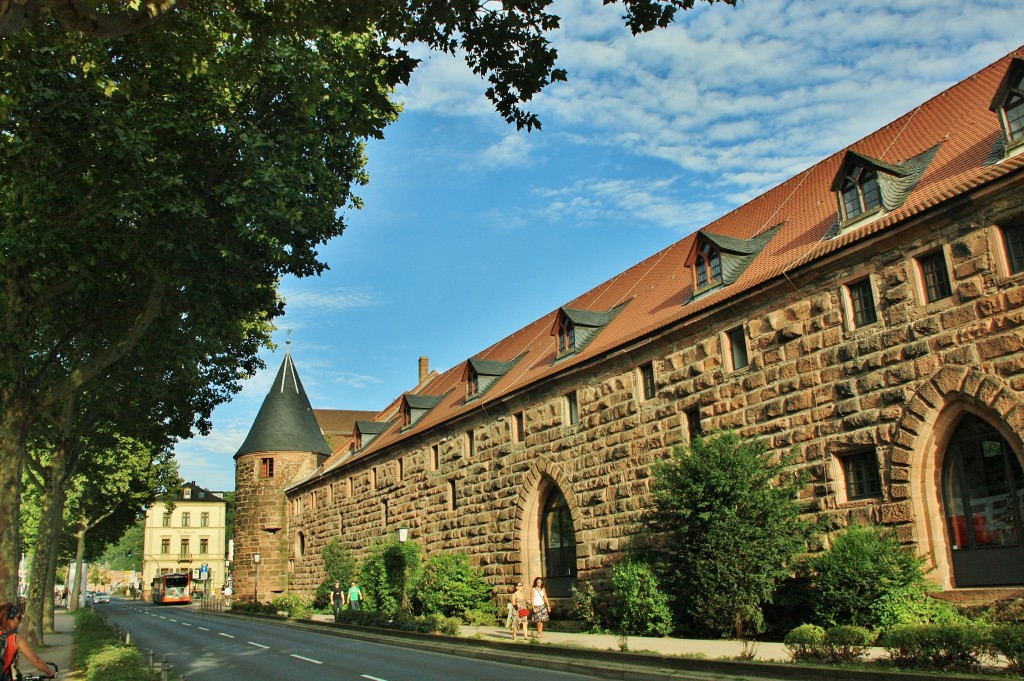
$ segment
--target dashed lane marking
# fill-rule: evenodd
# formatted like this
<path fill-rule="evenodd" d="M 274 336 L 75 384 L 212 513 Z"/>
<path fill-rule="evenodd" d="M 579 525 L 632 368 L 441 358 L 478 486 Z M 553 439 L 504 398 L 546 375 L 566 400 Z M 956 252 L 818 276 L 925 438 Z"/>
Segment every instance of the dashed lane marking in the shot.
<path fill-rule="evenodd" d="M 324 663 L 321 661 L 299 655 L 295 654 L 291 654 L 290 656 L 297 659 L 319 665 Z"/>

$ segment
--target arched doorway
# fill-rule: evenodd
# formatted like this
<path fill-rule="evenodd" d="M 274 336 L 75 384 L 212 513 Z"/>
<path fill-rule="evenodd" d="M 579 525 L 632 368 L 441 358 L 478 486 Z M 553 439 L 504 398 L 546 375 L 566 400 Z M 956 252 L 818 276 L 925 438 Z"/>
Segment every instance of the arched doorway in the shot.
<path fill-rule="evenodd" d="M 1021 505 L 1024 500 L 1024 472 L 1008 442 L 995 428 L 976 415 L 968 413 L 956 428 L 950 440 L 943 468 L 942 490 L 955 587 L 973 587 L 1024 584 L 1024 536 Z"/>
<path fill-rule="evenodd" d="M 576 559 L 576 538 L 570 509 L 565 497 L 557 487 L 552 487 L 544 504 L 541 521 L 542 567 L 549 598 L 570 598 L 571 589 L 576 583 L 577 570 Z"/>

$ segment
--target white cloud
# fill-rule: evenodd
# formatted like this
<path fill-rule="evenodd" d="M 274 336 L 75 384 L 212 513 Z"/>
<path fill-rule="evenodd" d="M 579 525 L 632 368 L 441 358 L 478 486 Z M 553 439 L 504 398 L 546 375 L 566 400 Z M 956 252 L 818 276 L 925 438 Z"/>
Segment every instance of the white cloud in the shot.
<path fill-rule="evenodd" d="M 384 383 L 382 380 L 374 376 L 359 374 L 352 372 L 339 372 L 332 375 L 332 379 L 333 383 L 347 386 L 353 388 L 359 389 L 372 385 L 380 385 Z"/>
<path fill-rule="evenodd" d="M 302 314 L 326 312 L 341 312 L 375 306 L 380 302 L 377 296 L 369 291 L 352 289 L 330 290 L 304 289 L 283 290 L 282 294 L 286 302 L 286 308 L 289 314 Z"/>
<path fill-rule="evenodd" d="M 461 164 L 460 168 L 464 171 L 480 168 L 485 169 L 497 169 L 527 166 L 532 159 L 531 154 L 534 146 L 528 138 L 526 133 L 518 133 L 513 131 L 508 133 L 476 155 Z"/>

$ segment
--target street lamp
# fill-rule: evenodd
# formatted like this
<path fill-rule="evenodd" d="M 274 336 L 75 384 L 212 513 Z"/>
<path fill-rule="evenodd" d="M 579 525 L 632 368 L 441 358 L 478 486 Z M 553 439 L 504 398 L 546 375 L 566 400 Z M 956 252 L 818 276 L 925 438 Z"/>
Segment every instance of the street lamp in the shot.
<path fill-rule="evenodd" d="M 258 568 L 260 560 L 260 553 L 254 553 L 253 558 L 255 568 L 254 581 L 254 604 L 258 603 Z"/>

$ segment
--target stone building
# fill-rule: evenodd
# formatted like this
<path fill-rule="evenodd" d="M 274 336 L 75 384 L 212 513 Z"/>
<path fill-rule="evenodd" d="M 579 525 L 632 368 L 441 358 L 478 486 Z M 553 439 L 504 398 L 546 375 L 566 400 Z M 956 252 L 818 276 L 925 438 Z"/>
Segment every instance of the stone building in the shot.
<path fill-rule="evenodd" d="M 765 439 L 777 451 L 792 450 L 811 481 L 804 492 L 816 513 L 832 517 L 834 528 L 857 522 L 887 525 L 926 556 L 942 588 L 1024 586 L 1024 476 L 1021 469 L 1024 410 L 1024 47 L 1019 49 L 893 122 L 444 372 L 421 372 L 421 382 L 371 419 L 357 421 L 351 441 L 332 452 L 297 439 L 286 452 L 238 456 L 239 514 L 250 518 L 236 535 L 239 566 L 257 549 L 268 557 L 268 534 L 278 538 L 273 560 L 293 591 L 310 593 L 322 579 L 321 547 L 338 537 L 358 555 L 403 527 L 427 554 L 464 550 L 496 587 L 543 575 L 553 596 L 566 597 L 573 582 L 601 576 L 620 555 L 649 499 L 650 466 L 699 431 L 729 429 Z M 271 483 L 258 467 L 269 458 L 276 476 Z"/>

